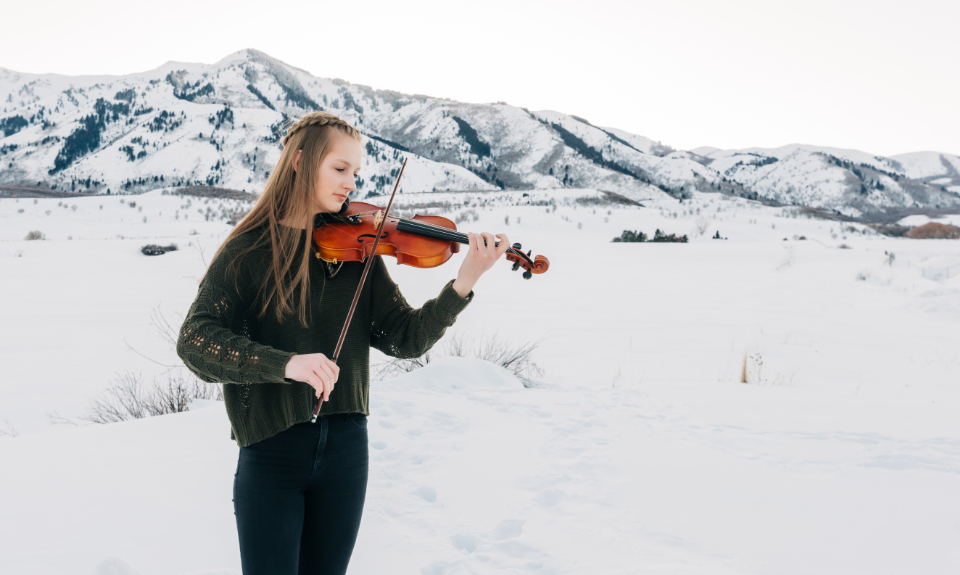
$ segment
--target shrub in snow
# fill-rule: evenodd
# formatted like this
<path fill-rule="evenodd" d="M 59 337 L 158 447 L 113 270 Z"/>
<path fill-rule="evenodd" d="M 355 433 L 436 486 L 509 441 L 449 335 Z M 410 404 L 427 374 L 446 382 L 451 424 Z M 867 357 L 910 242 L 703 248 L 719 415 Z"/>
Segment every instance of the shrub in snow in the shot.
<path fill-rule="evenodd" d="M 644 242 L 648 241 L 648 237 L 645 233 L 636 231 L 624 230 L 621 235 L 621 236 L 613 238 L 612 242 Z"/>
<path fill-rule="evenodd" d="M 26 235 L 25 240 L 44 240 L 45 236 L 43 232 L 36 230 L 32 230 Z"/>
<path fill-rule="evenodd" d="M 654 236 L 650 241 L 654 242 L 675 243 L 687 243 L 688 239 L 686 235 L 680 236 L 679 237 L 674 234 L 666 234 L 657 229 Z"/>
<path fill-rule="evenodd" d="M 932 222 L 920 226 L 911 228 L 904 236 L 915 239 L 960 239 L 960 227 Z"/>
<path fill-rule="evenodd" d="M 529 388 L 533 383 L 530 377 L 540 377 L 544 371 L 532 360 L 532 355 L 539 345 L 539 341 L 529 342 L 521 344 L 513 344 L 502 339 L 496 335 L 478 340 L 466 339 L 457 334 L 451 337 L 441 351 L 433 350 L 418 358 L 392 359 L 375 366 L 377 379 L 385 379 L 423 367 L 430 363 L 432 357 L 472 357 L 493 363 L 506 369 L 523 382 Z"/>
<path fill-rule="evenodd" d="M 142 247 L 141 250 L 142 254 L 150 256 L 161 255 L 170 251 L 176 251 L 178 248 L 176 244 L 171 244 L 167 246 L 162 246 L 154 244 L 149 244 Z"/>
<path fill-rule="evenodd" d="M 204 383 L 194 378 L 188 380 L 178 374 L 168 376 L 165 382 L 154 380 L 152 387 L 148 388 L 144 386 L 141 376 L 127 372 L 119 376 L 108 389 L 94 396 L 86 413 L 79 418 L 94 423 L 110 423 L 148 417 L 158 415 L 188 411 L 188 404 L 195 399 L 210 399 L 222 401 L 222 389 L 217 385 Z"/>

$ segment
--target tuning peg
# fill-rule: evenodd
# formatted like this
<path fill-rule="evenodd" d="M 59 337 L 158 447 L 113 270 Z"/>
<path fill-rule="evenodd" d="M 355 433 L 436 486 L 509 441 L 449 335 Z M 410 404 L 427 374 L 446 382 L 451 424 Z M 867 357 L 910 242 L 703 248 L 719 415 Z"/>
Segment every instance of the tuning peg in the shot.
<path fill-rule="evenodd" d="M 519 269 L 520 265 L 519 261 L 515 261 L 512 267 L 513 272 L 514 271 L 516 271 Z"/>
<path fill-rule="evenodd" d="M 526 270 L 523 274 L 523 278 L 528 280 L 531 279 L 532 275 L 533 275 L 531 271 L 530 270 Z"/>
<path fill-rule="evenodd" d="M 532 249 L 530 250 L 528 250 L 527 255 L 528 257 L 532 256 Z"/>
<path fill-rule="evenodd" d="M 521 244 L 519 243 L 514 243 L 512 246 L 513 249 L 519 251 L 521 248 Z"/>

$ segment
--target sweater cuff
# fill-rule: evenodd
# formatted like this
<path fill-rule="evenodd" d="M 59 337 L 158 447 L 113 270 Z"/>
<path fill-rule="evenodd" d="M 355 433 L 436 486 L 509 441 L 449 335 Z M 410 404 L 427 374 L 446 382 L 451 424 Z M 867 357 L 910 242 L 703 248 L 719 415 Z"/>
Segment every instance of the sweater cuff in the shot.
<path fill-rule="evenodd" d="M 291 383 L 293 381 L 285 378 L 285 367 L 294 354 L 293 353 L 271 348 L 260 354 L 260 363 L 262 367 L 261 373 L 265 382 L 274 383 Z"/>
<path fill-rule="evenodd" d="M 437 307 L 442 313 L 454 318 L 473 300 L 474 296 L 472 289 L 466 297 L 461 297 L 452 287 L 455 280 L 450 280 L 444 287 L 437 299 Z"/>

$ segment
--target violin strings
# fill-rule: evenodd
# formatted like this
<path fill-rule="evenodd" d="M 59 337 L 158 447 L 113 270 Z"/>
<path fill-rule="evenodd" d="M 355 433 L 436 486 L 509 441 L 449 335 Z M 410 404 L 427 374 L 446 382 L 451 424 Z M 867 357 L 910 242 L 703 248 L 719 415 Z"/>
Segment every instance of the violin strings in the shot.
<path fill-rule="evenodd" d="M 409 232 L 446 241 L 451 241 L 469 245 L 469 240 L 466 234 L 440 226 L 410 219 L 401 218 L 397 218 L 398 222 L 397 229 L 401 231 Z M 532 260 L 524 253 L 510 247 L 505 251 L 523 258 L 523 259 L 532 264 Z M 361 219 L 368 214 L 360 214 Z M 370 213 L 369 216 L 374 218 L 374 213 Z M 344 233 L 350 233 L 345 230 Z"/>

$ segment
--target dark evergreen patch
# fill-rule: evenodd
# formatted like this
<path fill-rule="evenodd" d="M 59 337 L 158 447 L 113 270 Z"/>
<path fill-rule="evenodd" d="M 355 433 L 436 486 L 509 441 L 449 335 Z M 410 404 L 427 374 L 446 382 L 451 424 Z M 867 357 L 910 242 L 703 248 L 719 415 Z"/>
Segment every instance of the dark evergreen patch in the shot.
<path fill-rule="evenodd" d="M 489 144 L 482 141 L 475 129 L 462 119 L 456 116 L 449 116 L 458 124 L 458 135 L 464 139 L 470 146 L 473 153 L 480 157 L 490 157 L 491 151 Z"/>
<path fill-rule="evenodd" d="M 370 138 L 378 141 L 388 145 L 399 150 L 406 152 L 411 152 L 408 148 L 400 144 L 372 134 L 367 132 L 365 135 Z"/>
<path fill-rule="evenodd" d="M 362 114 L 363 112 L 363 108 L 361 105 L 357 104 L 352 95 L 349 91 L 343 91 L 342 94 L 345 109 L 353 109 Z"/>
<path fill-rule="evenodd" d="M 101 135 L 108 123 L 116 121 L 123 115 L 129 114 L 131 108 L 125 103 L 110 103 L 99 97 L 94 106 L 94 114 L 89 115 L 80 120 L 80 127 L 65 138 L 63 146 L 54 161 L 54 168 L 47 172 L 52 175 L 66 168 L 82 156 L 97 149 L 101 141 Z"/>
<path fill-rule="evenodd" d="M 26 119 L 18 115 L 8 117 L 0 120 L 0 129 L 2 129 L 4 137 L 7 137 L 15 134 L 28 125 L 29 123 Z"/>
<path fill-rule="evenodd" d="M 179 247 L 175 244 L 171 244 L 167 246 L 162 246 L 154 244 L 149 244 L 141 247 L 141 252 L 145 255 L 152 256 L 157 255 L 161 255 L 170 251 L 176 251 Z"/>
<path fill-rule="evenodd" d="M 211 83 L 208 83 L 202 87 L 198 87 L 200 82 L 199 79 L 197 82 L 191 85 L 190 83 L 185 84 L 181 90 L 174 90 L 174 96 L 182 100 L 193 102 L 196 98 L 215 94 L 215 90 Z"/>
<path fill-rule="evenodd" d="M 122 91 L 118 91 L 115 95 L 114 99 L 127 101 L 128 103 L 132 103 L 136 96 L 136 92 L 132 89 Z"/>
<path fill-rule="evenodd" d="M 832 155 L 816 152 L 826 158 L 828 162 L 837 166 L 849 170 L 861 180 L 866 179 L 861 168 L 881 173 L 889 177 L 895 181 L 899 181 L 903 178 L 898 174 L 886 171 L 865 163 L 854 163 L 844 159 Z"/>
<path fill-rule="evenodd" d="M 174 112 L 163 110 L 157 115 L 153 119 L 147 126 L 151 132 L 157 132 L 162 131 L 165 133 L 174 130 L 182 124 L 183 120 L 182 118 L 177 118 Z"/>
<path fill-rule="evenodd" d="M 654 237 L 650 241 L 654 242 L 677 243 L 688 243 L 688 237 L 685 235 L 679 237 L 674 234 L 670 234 L 668 235 L 658 229 L 656 229 Z"/>
<path fill-rule="evenodd" d="M 651 239 L 643 232 L 638 231 L 624 230 L 620 236 L 613 238 L 612 242 L 646 242 L 671 243 L 687 243 L 689 238 L 685 235 L 679 237 L 674 234 L 666 234 L 657 228 L 654 237 Z"/>
<path fill-rule="evenodd" d="M 297 106 L 303 109 L 314 111 L 315 110 L 322 110 L 322 107 L 313 100 L 303 91 L 286 85 L 285 83 L 279 82 L 280 87 L 283 89 L 284 93 L 285 101 L 290 104 Z"/>
<path fill-rule="evenodd" d="M 549 124 L 561 137 L 565 145 L 575 150 L 589 160 L 604 167 L 624 174 L 648 183 L 650 182 L 643 174 L 639 174 L 624 166 L 615 161 L 604 159 L 602 151 L 598 151 L 584 142 L 584 141 L 558 124 L 551 122 Z"/>
<path fill-rule="evenodd" d="M 648 239 L 647 235 L 643 232 L 624 230 L 621 235 L 621 236 L 613 238 L 612 242 L 646 242 Z"/>
<path fill-rule="evenodd" d="M 265 95 L 263 95 L 253 84 L 249 84 L 245 87 L 253 94 L 266 106 L 270 109 L 275 111 L 275 108 Z"/>
<path fill-rule="evenodd" d="M 208 121 L 215 126 L 215 129 L 219 129 L 223 123 L 229 123 L 232 125 L 234 121 L 234 115 L 232 110 L 227 105 L 223 109 L 208 117 Z"/>

